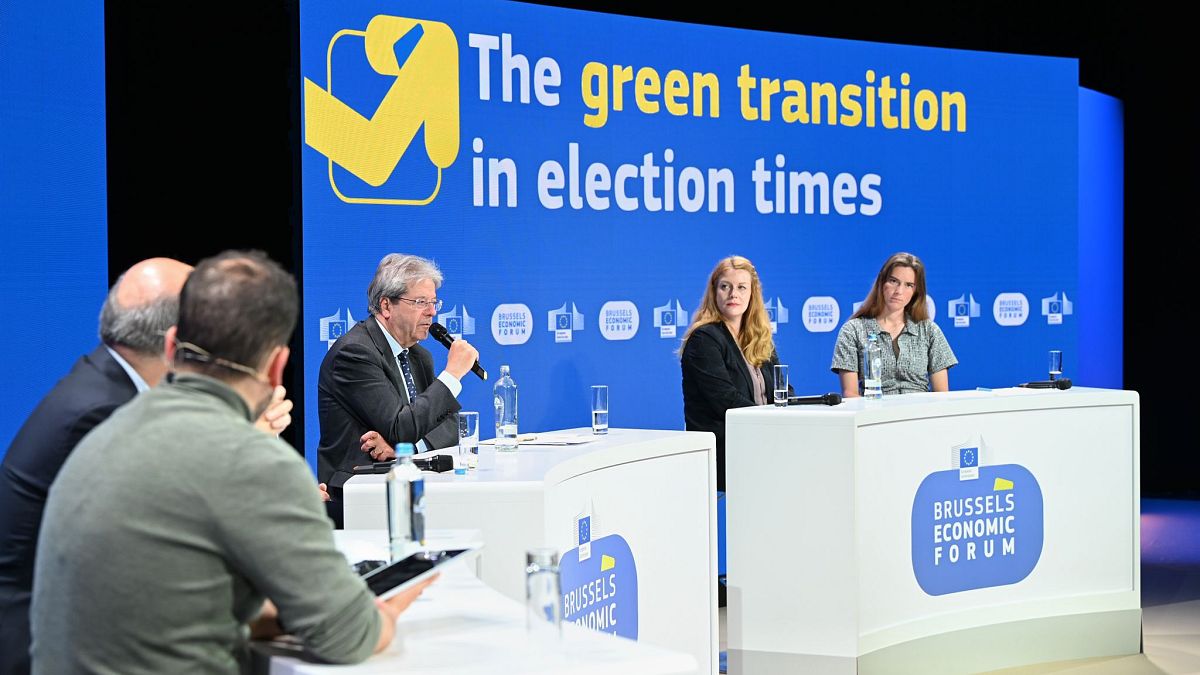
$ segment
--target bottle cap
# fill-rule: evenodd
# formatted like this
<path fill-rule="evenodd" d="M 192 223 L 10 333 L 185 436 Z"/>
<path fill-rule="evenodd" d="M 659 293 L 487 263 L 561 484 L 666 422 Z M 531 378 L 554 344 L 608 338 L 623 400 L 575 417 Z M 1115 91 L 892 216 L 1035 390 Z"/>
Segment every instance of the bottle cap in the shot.
<path fill-rule="evenodd" d="M 403 442 L 395 444 L 394 450 L 397 457 L 416 455 L 415 446 L 411 443 Z"/>

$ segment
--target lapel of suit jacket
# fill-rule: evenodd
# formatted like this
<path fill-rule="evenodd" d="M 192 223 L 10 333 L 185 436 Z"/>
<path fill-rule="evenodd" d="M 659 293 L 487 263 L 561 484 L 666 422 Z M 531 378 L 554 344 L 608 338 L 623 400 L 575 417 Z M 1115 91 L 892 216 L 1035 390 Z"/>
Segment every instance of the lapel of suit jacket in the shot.
<path fill-rule="evenodd" d="M 733 370 L 740 376 L 742 383 L 743 393 L 752 401 L 756 400 L 754 395 L 753 386 L 753 381 L 750 375 L 747 371 L 747 364 L 739 346 L 726 325 L 722 322 L 717 322 L 721 332 L 724 337 L 731 355 L 731 359 L 733 362 Z"/>
<path fill-rule="evenodd" d="M 373 315 L 364 320 L 366 330 L 373 343 L 380 353 L 389 379 L 404 401 L 411 404 L 398 362 L 376 318 Z"/>
<path fill-rule="evenodd" d="M 764 362 L 760 368 L 764 379 L 765 387 L 765 392 L 768 402 L 771 402 L 773 398 L 774 384 L 773 366 L 775 361 L 769 360 Z"/>

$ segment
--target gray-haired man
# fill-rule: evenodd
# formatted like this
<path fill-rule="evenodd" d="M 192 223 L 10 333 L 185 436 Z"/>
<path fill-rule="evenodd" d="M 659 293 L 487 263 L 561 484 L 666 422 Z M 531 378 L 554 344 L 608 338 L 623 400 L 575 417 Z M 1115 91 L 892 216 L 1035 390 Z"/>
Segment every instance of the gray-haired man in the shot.
<path fill-rule="evenodd" d="M 445 369 L 435 379 L 431 354 L 417 343 L 426 338 L 441 303 L 436 294 L 442 282 L 442 273 L 432 261 L 413 255 L 389 254 L 382 259 L 368 288 L 368 308 L 371 316 L 355 325 L 333 345 L 322 362 L 318 380 L 318 409 L 321 433 L 318 451 L 318 478 L 336 487 L 349 475 L 354 465 L 392 457 L 392 445 L 403 442 L 415 443 L 420 451 L 449 447 L 457 443 L 457 398 L 462 386 L 460 381 L 478 358 L 478 351 L 464 340 L 456 340 L 450 348 Z"/>
<path fill-rule="evenodd" d="M 110 290 L 100 315 L 100 345 L 77 361 L 68 375 L 58 382 L 39 404 L 16 435 L 0 468 L 0 674 L 29 673 L 29 612 L 38 535 L 49 488 L 80 439 L 138 393 L 158 383 L 168 368 L 163 356 L 163 333 L 176 322 L 179 293 L 192 267 L 173 259 L 157 258 L 139 262 L 122 275 Z"/>
<path fill-rule="evenodd" d="M 287 443 L 255 429 L 253 423 L 271 404 L 289 355 L 287 344 L 299 310 L 293 277 L 260 253 L 227 252 L 200 262 L 180 293 L 178 321 L 165 335 L 165 355 L 174 365 L 175 377 L 123 406 L 83 439 L 64 465 L 48 496 L 38 550 L 31 616 L 34 673 L 237 673 L 248 665 L 245 643 L 249 634 L 268 635 L 285 626 L 317 657 L 336 662 L 357 662 L 390 644 L 397 615 L 421 593 L 419 587 L 378 601 L 334 547 L 332 531 L 313 490 L 308 466 Z"/>

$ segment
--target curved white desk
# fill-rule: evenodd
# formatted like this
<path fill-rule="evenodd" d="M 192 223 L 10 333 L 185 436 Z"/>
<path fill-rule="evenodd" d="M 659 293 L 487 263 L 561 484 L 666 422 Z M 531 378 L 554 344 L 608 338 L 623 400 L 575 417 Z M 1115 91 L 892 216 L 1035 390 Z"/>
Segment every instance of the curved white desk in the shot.
<path fill-rule="evenodd" d="M 731 410 L 727 418 L 728 555 L 730 672 L 973 672 L 1036 662 L 1139 652 L 1140 647 L 1139 412 L 1136 392 L 1077 388 L 1066 391 L 1005 390 L 887 397 L 881 401 L 850 400 L 838 406 L 766 407 Z"/>
<path fill-rule="evenodd" d="M 569 675 L 608 675 L 615 672 L 643 675 L 689 675 L 700 672 L 694 658 L 688 654 L 603 635 L 565 624 L 561 641 L 540 640 L 527 632 L 523 605 L 503 596 L 477 579 L 466 564 L 454 562 L 447 564 L 440 578 L 398 619 L 397 637 L 387 650 L 353 666 L 335 666 L 306 661 L 271 644 L 255 643 L 255 671 L 276 675 L 316 675 L 324 673 L 360 675 L 388 673 L 478 675 L 508 674 Z M 350 560 L 373 559 L 387 556 L 387 531 L 339 531 L 337 543 Z M 452 548 L 477 539 L 478 532 L 438 531 L 428 543 L 434 548 Z"/>
<path fill-rule="evenodd" d="M 611 429 L 609 434 L 586 444 L 566 446 L 523 444 L 517 453 L 496 454 L 493 470 L 479 469 L 466 476 L 425 473 L 427 528 L 481 530 L 486 545 L 479 558 L 480 578 L 506 596 L 523 602 L 525 550 L 546 545 L 558 550 L 563 561 L 564 616 L 595 628 L 693 655 L 703 672 L 717 672 L 718 623 L 716 605 L 716 483 L 714 441 L 712 434 L 675 431 Z M 352 477 L 343 487 L 344 521 L 346 529 L 386 529 L 384 475 Z M 590 545 L 579 546 L 579 518 L 586 520 Z M 486 444 L 480 451 L 494 453 Z"/>

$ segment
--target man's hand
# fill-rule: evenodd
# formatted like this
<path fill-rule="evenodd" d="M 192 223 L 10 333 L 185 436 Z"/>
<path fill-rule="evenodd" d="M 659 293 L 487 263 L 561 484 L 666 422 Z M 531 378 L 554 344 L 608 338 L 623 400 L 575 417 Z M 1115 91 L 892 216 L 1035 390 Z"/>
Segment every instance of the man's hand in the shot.
<path fill-rule="evenodd" d="M 321 498 L 321 502 L 331 502 L 331 497 L 328 491 L 327 483 L 319 483 L 318 488 Z"/>
<path fill-rule="evenodd" d="M 278 611 L 274 604 L 269 599 L 264 601 L 263 606 L 258 617 L 250 622 L 251 640 L 264 640 L 277 637 L 282 634 L 282 629 L 278 622 Z"/>
<path fill-rule="evenodd" d="M 360 438 L 362 451 L 369 454 L 374 461 L 387 461 L 395 458 L 395 451 L 377 431 L 369 431 Z"/>
<path fill-rule="evenodd" d="M 286 398 L 286 389 L 282 386 L 276 386 L 272 395 L 271 400 L 266 409 L 255 423 L 256 428 L 266 433 L 277 436 L 290 425 L 292 419 L 290 413 L 293 407 L 293 402 Z"/>
<path fill-rule="evenodd" d="M 395 624 L 400 614 L 408 608 L 421 594 L 425 589 L 437 579 L 439 575 L 434 575 L 428 579 L 386 600 L 376 598 L 375 602 L 381 614 L 382 623 L 379 641 L 376 646 L 375 653 L 383 651 L 391 643 L 395 630 Z"/>
<path fill-rule="evenodd" d="M 449 348 L 446 371 L 460 380 L 469 372 L 478 358 L 478 351 L 465 340 L 460 339 L 453 342 Z"/>

